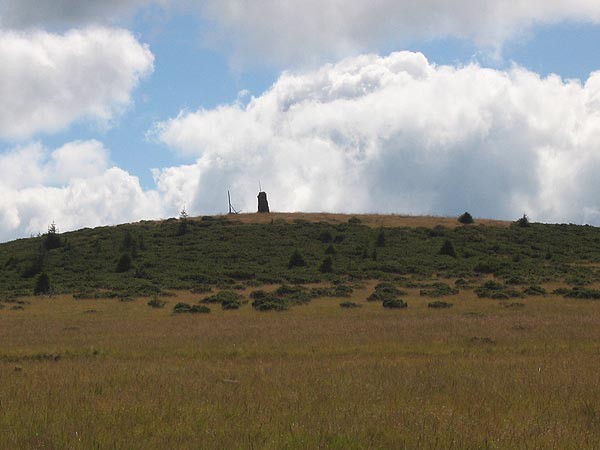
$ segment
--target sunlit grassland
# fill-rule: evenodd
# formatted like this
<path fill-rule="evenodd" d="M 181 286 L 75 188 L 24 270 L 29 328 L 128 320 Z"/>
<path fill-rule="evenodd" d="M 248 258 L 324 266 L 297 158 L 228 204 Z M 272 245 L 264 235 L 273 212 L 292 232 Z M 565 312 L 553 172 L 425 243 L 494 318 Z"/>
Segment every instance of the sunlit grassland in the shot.
<path fill-rule="evenodd" d="M 379 302 L 365 302 L 373 283 L 355 291 L 352 299 L 363 306 L 350 311 L 339 307 L 340 299 L 319 299 L 283 312 L 259 313 L 247 305 L 236 311 L 223 311 L 213 304 L 211 314 L 172 315 L 172 306 L 179 301 L 195 302 L 200 296 L 181 292 L 162 309 L 150 309 L 143 298 L 128 302 L 114 300 L 75 300 L 71 297 L 31 298 L 23 311 L 0 309 L 0 448 L 103 448 L 485 448 L 554 448 L 571 449 L 600 448 L 600 302 L 565 299 L 557 296 L 518 298 L 526 307 L 508 309 L 507 302 L 478 298 L 469 290 L 447 299 L 455 305 L 451 310 L 433 310 L 427 307 L 429 300 L 413 289 L 404 298 L 410 306 L 405 310 L 385 310 Z"/>

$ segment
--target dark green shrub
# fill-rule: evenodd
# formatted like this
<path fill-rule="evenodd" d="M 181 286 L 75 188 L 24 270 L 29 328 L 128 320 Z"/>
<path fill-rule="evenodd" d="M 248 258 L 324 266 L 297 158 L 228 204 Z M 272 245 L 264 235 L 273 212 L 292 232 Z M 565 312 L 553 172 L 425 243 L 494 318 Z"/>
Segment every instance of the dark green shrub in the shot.
<path fill-rule="evenodd" d="M 325 254 L 330 255 L 332 255 L 336 254 L 336 251 L 333 245 L 329 245 L 325 251 Z"/>
<path fill-rule="evenodd" d="M 282 311 L 287 310 L 289 305 L 287 301 L 283 298 L 277 297 L 271 293 L 267 293 L 263 291 L 255 291 L 251 296 L 255 299 L 252 303 L 252 307 L 258 311 L 271 311 L 269 310 Z"/>
<path fill-rule="evenodd" d="M 444 283 L 434 283 L 431 288 L 425 289 L 420 289 L 420 295 L 422 296 L 437 297 L 455 295 L 459 294 L 459 289 L 453 288 L 448 285 Z"/>
<path fill-rule="evenodd" d="M 51 250 L 59 248 L 63 245 L 56 226 L 54 222 L 48 227 L 48 232 L 44 240 L 44 246 L 47 250 Z"/>
<path fill-rule="evenodd" d="M 340 235 L 336 235 L 333 242 L 336 244 L 339 244 L 343 242 L 346 238 L 347 237 L 343 234 L 338 234 Z"/>
<path fill-rule="evenodd" d="M 131 270 L 132 266 L 132 261 L 131 257 L 128 253 L 124 253 L 120 258 L 117 264 L 115 271 L 118 273 L 123 273 L 128 271 Z"/>
<path fill-rule="evenodd" d="M 465 224 L 465 225 L 474 223 L 474 220 L 470 213 L 466 212 L 459 216 L 458 220 L 461 224 Z"/>
<path fill-rule="evenodd" d="M 442 225 L 436 225 L 435 227 L 431 229 L 428 233 L 430 237 L 444 237 L 446 234 L 446 228 Z"/>
<path fill-rule="evenodd" d="M 240 294 L 230 290 L 223 290 L 215 294 L 205 298 L 200 302 L 207 304 L 214 304 L 218 303 L 223 304 L 224 302 L 231 303 L 237 302 L 241 303 L 243 296 Z"/>
<path fill-rule="evenodd" d="M 306 266 L 306 263 L 303 257 L 299 251 L 300 250 L 295 250 L 291 256 L 288 263 L 288 268 L 301 267 Z"/>
<path fill-rule="evenodd" d="M 547 294 L 547 292 L 543 287 L 535 285 L 533 285 L 523 290 L 524 294 L 531 296 L 542 296 Z"/>
<path fill-rule="evenodd" d="M 329 273 L 333 272 L 333 262 L 332 258 L 328 255 L 322 262 L 318 270 L 322 273 Z"/>
<path fill-rule="evenodd" d="M 339 285 L 335 287 L 334 292 L 333 292 L 335 297 L 349 297 L 351 296 L 353 292 L 353 288 L 349 286 L 345 285 Z"/>
<path fill-rule="evenodd" d="M 177 303 L 174 308 L 174 313 L 190 313 L 194 314 L 199 313 L 210 313 L 211 309 L 206 306 L 202 305 L 190 305 L 186 303 Z"/>
<path fill-rule="evenodd" d="M 354 216 L 348 219 L 348 223 L 351 224 L 356 225 L 362 223 L 361 219 L 358 218 Z"/>
<path fill-rule="evenodd" d="M 570 298 L 581 299 L 587 299 L 600 300 L 600 290 L 595 289 L 591 289 L 583 287 L 575 287 L 571 289 L 564 289 L 554 291 L 557 293 L 560 291 L 564 297 Z"/>
<path fill-rule="evenodd" d="M 444 255 L 456 258 L 456 252 L 453 245 L 451 241 L 447 239 L 444 243 L 439 252 L 440 255 Z"/>
<path fill-rule="evenodd" d="M 164 307 L 166 304 L 166 302 L 158 299 L 159 298 L 155 297 L 154 298 L 147 302 L 147 305 L 153 308 L 164 308 Z"/>
<path fill-rule="evenodd" d="M 50 282 L 49 276 L 45 273 L 41 273 L 38 277 L 34 289 L 34 295 L 47 295 L 52 292 L 52 288 Z"/>
<path fill-rule="evenodd" d="M 433 302 L 428 303 L 428 307 L 434 309 L 443 309 L 452 308 L 454 304 L 442 301 L 435 301 Z"/>
<path fill-rule="evenodd" d="M 346 301 L 340 303 L 340 307 L 345 308 L 359 308 L 363 306 L 354 302 Z"/>
<path fill-rule="evenodd" d="M 366 299 L 369 301 L 384 301 L 388 299 L 392 299 L 396 298 L 401 295 L 407 294 L 391 283 L 387 282 L 383 282 L 376 285 L 374 292 Z"/>
<path fill-rule="evenodd" d="M 328 243 L 332 242 L 333 238 L 333 237 L 330 231 L 326 230 L 326 231 L 321 232 L 319 236 L 319 240 L 324 243 Z"/>
<path fill-rule="evenodd" d="M 525 213 L 522 218 L 517 219 L 514 223 L 517 227 L 528 227 L 530 226 L 530 222 L 528 217 Z"/>
<path fill-rule="evenodd" d="M 239 309 L 242 305 L 242 304 L 241 300 L 235 299 L 229 298 L 231 299 L 223 300 L 221 303 L 222 309 L 225 310 L 232 310 Z"/>
<path fill-rule="evenodd" d="M 508 289 L 504 284 L 500 283 L 491 280 L 486 282 L 483 286 L 476 288 L 475 292 L 479 298 L 488 298 L 500 300 L 511 298 L 523 297 L 523 294 L 513 289 Z"/>
<path fill-rule="evenodd" d="M 403 309 L 408 307 L 407 303 L 400 299 L 385 299 L 382 304 L 384 308 L 393 309 Z"/>

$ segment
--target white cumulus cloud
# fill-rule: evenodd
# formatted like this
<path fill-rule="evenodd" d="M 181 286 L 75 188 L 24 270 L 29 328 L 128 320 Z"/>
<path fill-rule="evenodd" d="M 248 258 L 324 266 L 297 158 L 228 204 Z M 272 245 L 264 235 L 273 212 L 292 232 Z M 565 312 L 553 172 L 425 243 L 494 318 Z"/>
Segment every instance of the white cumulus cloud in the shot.
<path fill-rule="evenodd" d="M 499 47 L 506 40 L 537 24 L 552 24 L 568 20 L 600 23 L 600 3 L 596 0 L 400 0 L 312 0 L 292 1 L 270 0 L 207 0 L 193 3 L 200 5 L 204 15 L 215 22 L 213 40 L 234 50 L 236 59 L 257 64 L 255 60 L 296 64 L 300 62 L 318 60 L 320 55 L 333 56 L 354 54 L 358 51 L 373 51 L 390 44 L 399 46 L 422 39 L 455 37 L 473 40 L 483 47 Z"/>
<path fill-rule="evenodd" d="M 83 29 L 74 29 L 60 35 L 43 31 L 0 31 L 0 139 L 23 139 L 42 132 L 55 132 L 66 128 L 75 121 L 87 119 L 107 124 L 130 105 L 132 92 L 142 78 L 153 71 L 154 55 L 128 31 L 114 28 L 91 27 Z"/>
<path fill-rule="evenodd" d="M 0 241 L 44 232 L 52 221 L 56 221 L 62 232 L 83 227 L 122 223 L 147 218 L 159 218 L 163 213 L 161 198 L 156 191 L 142 189 L 138 179 L 121 169 L 110 165 L 108 152 L 99 141 L 74 141 L 52 151 L 37 143 L 17 148 L 0 155 Z"/>
<path fill-rule="evenodd" d="M 458 67 L 433 65 L 420 53 L 400 52 L 384 57 L 364 54 L 305 73 L 284 73 L 268 91 L 244 105 L 239 103 L 184 113 L 155 127 L 152 134 L 177 151 L 197 158 L 194 164 L 154 171 L 158 191 L 173 203 L 186 204 L 193 213 L 223 212 L 226 208 L 226 191 L 231 188 L 237 206 L 246 211 L 254 211 L 259 180 L 267 191 L 275 211 L 328 211 L 430 214 L 456 214 L 468 210 L 475 215 L 513 219 L 526 212 L 536 220 L 600 223 L 600 120 L 600 73 L 593 73 L 584 84 L 554 76 L 545 78 L 517 66 L 507 71 L 483 68 L 475 64 Z"/>

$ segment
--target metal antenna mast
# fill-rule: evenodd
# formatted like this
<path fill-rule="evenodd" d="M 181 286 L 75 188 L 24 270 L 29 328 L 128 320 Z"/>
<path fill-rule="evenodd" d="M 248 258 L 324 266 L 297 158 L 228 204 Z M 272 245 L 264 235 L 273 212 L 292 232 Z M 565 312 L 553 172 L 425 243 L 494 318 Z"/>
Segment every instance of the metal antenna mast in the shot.
<path fill-rule="evenodd" d="M 228 199 L 229 213 L 227 214 L 239 214 L 239 212 L 233 207 L 231 201 L 230 192 L 228 189 Z"/>

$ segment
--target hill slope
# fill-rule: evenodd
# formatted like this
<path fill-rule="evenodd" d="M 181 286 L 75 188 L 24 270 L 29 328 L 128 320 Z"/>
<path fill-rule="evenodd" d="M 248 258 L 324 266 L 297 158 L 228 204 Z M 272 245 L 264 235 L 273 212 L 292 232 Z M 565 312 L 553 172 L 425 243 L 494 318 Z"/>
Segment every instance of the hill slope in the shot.
<path fill-rule="evenodd" d="M 576 283 L 584 283 L 600 279 L 596 264 L 600 262 L 600 229 L 585 226 L 533 224 L 525 228 L 510 226 L 507 222 L 487 221 L 467 226 L 459 225 L 455 219 L 368 215 L 356 217 L 320 214 L 245 215 L 188 219 L 185 224 L 175 219 L 82 230 L 61 234 L 59 245 L 48 245 L 48 235 L 0 244 L 0 292 L 4 295 L 31 295 L 40 273 L 47 272 L 54 292 L 96 295 L 107 290 L 118 296 L 145 296 L 171 289 L 189 289 L 206 285 L 242 287 L 285 282 L 304 283 L 345 279 L 382 279 L 412 275 L 427 277 L 437 274 L 445 277 L 464 278 L 493 274 L 506 280 L 534 283 L 560 279 Z M 306 265 L 289 268 L 290 257 L 297 249 Z M 450 242 L 457 257 L 439 254 L 446 241 Z M 325 258 L 332 258 L 331 272 L 321 266 Z"/>

